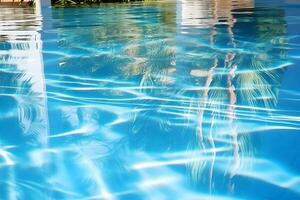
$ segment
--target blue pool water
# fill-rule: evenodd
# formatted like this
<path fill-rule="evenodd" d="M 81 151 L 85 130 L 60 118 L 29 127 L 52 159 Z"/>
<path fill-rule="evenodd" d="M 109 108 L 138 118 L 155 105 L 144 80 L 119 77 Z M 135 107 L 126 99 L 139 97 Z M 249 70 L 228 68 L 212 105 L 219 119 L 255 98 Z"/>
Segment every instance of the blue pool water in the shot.
<path fill-rule="evenodd" d="M 160 200 L 253 199 L 266 200 L 277 199 L 300 200 L 300 27 L 300 5 L 297 1 L 239 0 L 183 0 L 124 4 L 105 4 L 97 7 L 83 8 L 44 8 L 41 14 L 32 8 L 0 8 L 0 199 L 53 200 Z"/>

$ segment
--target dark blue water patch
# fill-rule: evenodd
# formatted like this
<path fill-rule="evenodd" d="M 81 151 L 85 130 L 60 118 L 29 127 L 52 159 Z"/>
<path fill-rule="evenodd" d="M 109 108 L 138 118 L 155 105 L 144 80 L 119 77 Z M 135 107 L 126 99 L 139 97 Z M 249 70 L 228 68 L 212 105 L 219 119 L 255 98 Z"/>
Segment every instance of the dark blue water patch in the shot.
<path fill-rule="evenodd" d="M 299 194 L 296 193 L 277 186 L 263 181 L 255 180 L 250 180 L 249 182 L 249 178 L 245 177 L 237 177 L 236 179 L 236 183 L 235 188 L 236 186 L 237 195 L 240 195 L 241 197 L 245 196 L 245 197 L 249 198 L 248 193 L 248 191 L 252 191 L 251 194 L 252 194 L 250 198 L 259 199 L 271 199 L 275 196 L 279 198 L 280 199 L 298 199 L 299 195 Z"/>

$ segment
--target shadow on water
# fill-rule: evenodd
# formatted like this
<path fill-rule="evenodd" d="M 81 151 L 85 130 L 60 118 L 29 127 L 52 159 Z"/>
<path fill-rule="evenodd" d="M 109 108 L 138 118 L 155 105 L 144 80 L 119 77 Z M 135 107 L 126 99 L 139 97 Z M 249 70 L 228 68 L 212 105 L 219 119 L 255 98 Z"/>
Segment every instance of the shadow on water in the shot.
<path fill-rule="evenodd" d="M 298 172 L 291 171 L 282 163 L 260 156 L 264 145 L 257 135 L 289 131 L 299 131 L 299 114 L 296 110 L 289 113 L 277 107 L 279 92 L 290 92 L 296 102 L 299 95 L 297 91 L 283 91 L 281 87 L 286 71 L 298 60 L 287 53 L 298 46 L 291 42 L 296 35 L 288 36 L 287 23 L 297 23 L 296 16 L 287 18 L 284 5 L 257 4 L 253 1 L 218 1 L 210 0 L 200 1 L 186 0 L 174 2 L 154 2 L 150 1 L 121 5 L 108 5 L 95 8 L 76 8 L 54 9 L 42 18 L 29 9 L 7 9 L 0 13 L 0 104 L 1 112 L 0 123 L 1 139 L 0 157 L 1 183 L 1 195 L 8 200 L 23 197 L 35 199 L 196 199 L 273 198 L 271 191 L 276 195 L 284 193 L 288 199 L 299 197 L 300 190 Z"/>

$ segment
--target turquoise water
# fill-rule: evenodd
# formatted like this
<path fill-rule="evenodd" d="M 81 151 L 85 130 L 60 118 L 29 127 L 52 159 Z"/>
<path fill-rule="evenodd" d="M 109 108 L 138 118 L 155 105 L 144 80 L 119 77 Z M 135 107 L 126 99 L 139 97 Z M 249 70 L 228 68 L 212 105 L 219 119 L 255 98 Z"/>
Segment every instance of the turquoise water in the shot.
<path fill-rule="evenodd" d="M 0 199 L 13 200 L 17 199 L 36 200 L 52 199 L 63 200 L 149 200 L 260 199 L 264 200 L 277 199 L 300 200 L 300 161 L 298 157 L 300 150 L 300 67 L 300 5 L 293 1 L 240 1 L 186 0 L 174 2 L 170 1 L 126 4 L 108 4 L 90 8 L 44 8 L 41 15 L 32 8 L 0 8 Z"/>

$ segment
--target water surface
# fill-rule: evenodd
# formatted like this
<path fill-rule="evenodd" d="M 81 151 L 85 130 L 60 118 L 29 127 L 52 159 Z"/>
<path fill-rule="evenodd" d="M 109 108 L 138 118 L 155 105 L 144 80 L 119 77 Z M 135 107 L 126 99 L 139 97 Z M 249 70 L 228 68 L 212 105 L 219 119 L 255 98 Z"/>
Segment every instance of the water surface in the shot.
<path fill-rule="evenodd" d="M 300 199 L 300 164 L 298 160 L 300 119 L 300 83 L 299 79 L 300 25 L 299 5 L 286 2 L 255 1 L 220 1 L 206 0 L 202 1 L 186 0 L 174 2 L 151 2 L 127 4 L 110 4 L 89 8 L 68 8 L 44 9 L 42 16 L 32 8 L 0 8 L 0 180 L 0 199 L 77 199 L 120 199 L 124 200 L 163 199 Z"/>

